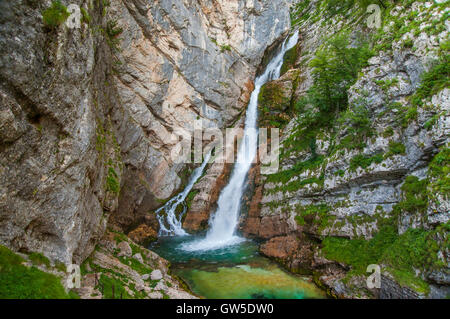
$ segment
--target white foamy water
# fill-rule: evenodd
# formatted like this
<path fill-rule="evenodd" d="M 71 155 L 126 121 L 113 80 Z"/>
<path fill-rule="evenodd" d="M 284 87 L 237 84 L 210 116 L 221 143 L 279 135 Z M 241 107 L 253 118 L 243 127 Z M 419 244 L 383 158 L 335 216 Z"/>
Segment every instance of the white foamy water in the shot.
<path fill-rule="evenodd" d="M 235 234 L 239 219 L 241 203 L 242 198 L 248 173 L 257 152 L 257 116 L 258 96 L 263 85 L 269 81 L 279 79 L 284 56 L 287 51 L 295 46 L 298 40 L 298 31 L 296 31 L 293 36 L 285 40 L 280 51 L 270 62 L 267 66 L 265 72 L 255 80 L 255 88 L 252 93 L 246 113 L 246 117 L 244 133 L 244 139 L 240 146 L 238 153 L 237 158 L 229 183 L 222 191 L 218 201 L 218 209 L 211 218 L 210 223 L 210 228 L 205 238 L 198 241 L 183 244 L 181 248 L 188 251 L 203 250 L 211 250 L 218 249 L 244 241 L 245 239 Z"/>
<path fill-rule="evenodd" d="M 204 161 L 200 167 L 196 168 L 191 176 L 187 186 L 181 193 L 171 199 L 162 207 L 156 211 L 157 216 L 159 221 L 160 227 L 159 236 L 184 236 L 189 235 L 182 229 L 182 217 L 186 212 L 187 208 L 185 202 L 185 200 L 188 195 L 197 181 L 202 175 L 205 168 L 208 163 L 212 153 L 209 153 L 205 156 Z M 183 210 L 177 217 L 176 210 L 179 205 L 183 205 Z"/>

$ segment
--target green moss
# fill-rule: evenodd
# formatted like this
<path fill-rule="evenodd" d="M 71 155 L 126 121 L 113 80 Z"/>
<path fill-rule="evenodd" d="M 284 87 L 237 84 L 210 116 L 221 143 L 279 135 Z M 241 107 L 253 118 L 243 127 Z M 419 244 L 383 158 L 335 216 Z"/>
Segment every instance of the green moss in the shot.
<path fill-rule="evenodd" d="M 117 244 L 118 244 L 123 241 L 127 241 L 127 236 L 124 234 L 117 231 L 116 231 L 109 229 L 110 232 L 114 233 L 114 239 L 116 243 Z"/>
<path fill-rule="evenodd" d="M 280 73 L 281 76 L 287 72 L 290 69 L 294 68 L 295 64 L 296 61 L 298 57 L 297 52 L 297 45 L 295 45 L 295 46 L 286 52 L 284 56 L 284 59 L 282 67 Z"/>
<path fill-rule="evenodd" d="M 422 214 L 426 211 L 428 204 L 428 195 L 427 191 L 428 179 L 419 180 L 417 176 L 408 176 L 405 181 L 401 188 L 403 192 L 403 200 L 396 205 L 394 209 L 395 212 L 407 212 L 412 213 L 417 212 Z"/>
<path fill-rule="evenodd" d="M 127 299 L 131 298 L 131 297 L 126 290 L 123 282 L 119 279 L 113 276 L 102 273 L 99 280 L 99 284 L 96 288 L 100 290 L 103 295 L 103 299 Z"/>
<path fill-rule="evenodd" d="M 382 135 L 385 139 L 386 138 L 390 137 L 394 135 L 394 131 L 392 127 L 388 127 L 383 133 Z"/>
<path fill-rule="evenodd" d="M 112 192 L 117 195 L 119 194 L 120 190 L 120 184 L 118 180 L 118 176 L 116 172 L 113 167 L 109 167 L 108 170 L 108 174 L 106 180 L 107 186 L 107 190 Z"/>
<path fill-rule="evenodd" d="M 268 82 L 261 89 L 258 97 L 259 119 L 259 125 L 262 127 L 275 127 L 280 128 L 284 126 L 289 122 L 290 118 L 288 114 L 290 108 L 291 102 L 290 92 L 286 92 L 282 85 L 277 82 Z"/>
<path fill-rule="evenodd" d="M 432 161 L 429 166 L 429 176 L 431 179 L 430 187 L 433 195 L 437 192 L 447 197 L 450 195 L 450 148 L 445 147 L 436 155 Z"/>
<path fill-rule="evenodd" d="M 47 9 L 42 13 L 44 26 L 45 25 L 51 28 L 55 28 L 65 22 L 70 15 L 66 7 L 58 0 L 59 1 L 53 1 L 51 7 Z"/>
<path fill-rule="evenodd" d="M 411 98 L 411 102 L 415 107 L 423 105 L 423 101 L 430 98 L 437 93 L 443 89 L 450 87 L 450 59 L 448 53 L 444 54 L 440 59 L 430 71 L 423 74 L 422 78 L 422 82 L 421 86 L 417 89 L 415 93 Z"/>
<path fill-rule="evenodd" d="M 329 215 L 331 209 L 328 205 L 324 204 L 319 204 L 317 205 L 313 205 L 303 206 L 299 205 L 296 209 L 297 215 L 295 219 L 299 225 L 304 226 L 308 224 L 315 224 L 319 225 L 319 232 L 332 224 L 331 223 L 336 217 Z"/>
<path fill-rule="evenodd" d="M 233 50 L 232 49 L 230 45 L 221 45 L 221 52 L 229 51 Z"/>
<path fill-rule="evenodd" d="M 134 258 L 130 258 L 122 256 L 121 257 L 117 257 L 122 263 L 130 267 L 137 272 L 142 275 L 150 273 L 154 270 L 152 269 L 146 265 L 140 262 Z"/>
<path fill-rule="evenodd" d="M 387 153 L 385 154 L 384 158 L 386 159 L 393 156 L 398 155 L 405 155 L 406 153 L 406 148 L 404 144 L 398 142 L 394 142 L 392 141 L 390 142 L 389 143 L 389 149 Z"/>
<path fill-rule="evenodd" d="M 199 190 L 192 190 L 188 195 L 185 200 L 188 210 L 191 208 L 192 202 L 195 197 L 199 192 Z"/>
<path fill-rule="evenodd" d="M 33 264 L 38 265 L 43 265 L 47 267 L 48 268 L 50 268 L 50 263 L 49 259 L 42 254 L 41 253 L 33 252 L 31 253 L 30 253 L 28 257 L 29 257 L 30 261 L 32 261 Z"/>
<path fill-rule="evenodd" d="M 67 294 L 62 285 L 59 278 L 54 275 L 41 271 L 34 267 L 29 268 L 23 265 L 24 259 L 7 248 L 0 245 L 0 299 L 68 299 L 74 296 L 73 294 Z"/>
<path fill-rule="evenodd" d="M 67 272 L 67 268 L 65 264 L 61 262 L 57 262 L 59 261 L 55 262 L 55 268 L 60 271 L 65 273 Z"/>
<path fill-rule="evenodd" d="M 355 156 L 350 160 L 350 170 L 354 171 L 359 167 L 363 168 L 364 169 L 368 168 L 372 163 L 381 163 L 383 160 L 383 155 L 379 154 L 378 154 L 371 156 L 360 154 Z"/>
<path fill-rule="evenodd" d="M 210 38 L 211 42 L 215 44 L 216 45 L 218 45 L 218 43 L 216 39 L 211 37 Z"/>
<path fill-rule="evenodd" d="M 353 273 L 358 274 L 365 274 L 368 265 L 373 264 L 385 264 L 398 282 L 415 290 L 424 293 L 428 293 L 428 284 L 415 275 L 415 269 L 419 269 L 423 271 L 433 269 L 440 269 L 443 265 L 439 260 L 437 256 L 440 248 L 434 239 L 435 234 L 440 230 L 428 231 L 421 229 L 410 229 L 401 235 L 398 235 L 394 224 L 387 222 L 371 240 L 355 239 L 352 240 L 343 238 L 327 237 L 323 242 L 323 251 L 328 259 L 334 260 L 345 263 L 352 266 Z"/>

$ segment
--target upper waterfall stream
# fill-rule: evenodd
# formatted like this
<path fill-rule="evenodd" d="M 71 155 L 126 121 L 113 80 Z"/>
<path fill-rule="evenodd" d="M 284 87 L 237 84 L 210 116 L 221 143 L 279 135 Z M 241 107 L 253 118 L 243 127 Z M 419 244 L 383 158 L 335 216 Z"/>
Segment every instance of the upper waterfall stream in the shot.
<path fill-rule="evenodd" d="M 257 145 L 258 141 L 257 132 L 257 115 L 258 97 L 262 86 L 269 81 L 279 79 L 285 53 L 296 45 L 298 40 L 298 30 L 294 35 L 284 41 L 281 49 L 267 66 L 263 74 L 256 78 L 255 83 L 255 88 L 251 95 L 250 101 L 246 113 L 246 117 L 243 141 L 240 145 L 235 165 L 229 182 L 220 195 L 218 202 L 218 209 L 212 217 L 210 221 L 210 228 L 204 239 L 184 244 L 182 248 L 189 251 L 218 249 L 226 246 L 235 244 L 245 240 L 236 234 L 236 230 L 238 223 L 242 197 L 245 189 L 245 184 L 249 171 L 257 153 Z"/>

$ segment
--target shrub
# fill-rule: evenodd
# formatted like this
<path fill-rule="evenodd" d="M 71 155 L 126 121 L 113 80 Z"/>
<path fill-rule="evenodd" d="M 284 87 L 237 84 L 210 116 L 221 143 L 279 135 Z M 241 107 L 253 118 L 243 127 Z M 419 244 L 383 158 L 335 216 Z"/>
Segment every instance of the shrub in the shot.
<path fill-rule="evenodd" d="M 352 274 L 365 274 L 367 266 L 371 264 L 385 264 L 400 284 L 408 286 L 420 292 L 427 293 L 429 289 L 428 284 L 420 278 L 416 276 L 415 269 L 426 270 L 442 268 L 442 264 L 438 259 L 437 254 L 440 248 L 434 238 L 435 235 L 439 230 L 428 231 L 423 229 L 410 229 L 399 236 L 392 220 L 386 220 L 378 233 L 371 240 L 357 239 L 350 239 L 330 237 L 324 239 L 323 244 L 323 250 L 327 258 L 333 260 L 345 263 L 352 266 Z"/>
<path fill-rule="evenodd" d="M 43 21 L 46 26 L 51 28 L 55 28 L 65 22 L 70 15 L 66 7 L 58 0 L 53 2 L 51 6 L 51 7 L 45 10 L 42 15 L 43 15 Z"/>
<path fill-rule="evenodd" d="M 348 89 L 356 82 L 360 69 L 365 66 L 372 53 L 367 43 L 360 39 L 351 45 L 349 38 L 349 34 L 344 32 L 330 39 L 326 43 L 316 54 L 310 64 L 312 68 L 313 83 L 306 95 L 296 102 L 295 109 L 300 115 L 296 135 L 303 137 L 301 143 L 305 143 L 309 144 L 314 139 L 318 131 L 324 128 L 332 127 L 335 123 L 336 118 L 340 112 L 347 110 L 348 106 Z M 370 125 L 368 117 L 368 111 L 362 106 L 356 106 L 353 113 L 348 114 L 349 119 L 354 126 L 354 130 L 364 132 L 368 134 Z"/>
<path fill-rule="evenodd" d="M 450 62 L 449 55 L 445 54 L 438 62 L 438 63 L 422 76 L 422 83 L 415 93 L 411 98 L 411 101 L 414 107 L 422 106 L 423 100 L 431 97 L 443 89 L 450 86 Z"/>
<path fill-rule="evenodd" d="M 86 24 L 90 24 L 91 20 L 91 18 L 87 11 L 87 10 L 82 7 L 80 9 L 82 16 L 82 21 L 86 23 Z"/>
<path fill-rule="evenodd" d="M 339 148 L 354 149 L 358 148 L 360 149 L 364 147 L 364 141 L 369 137 L 373 136 L 373 130 L 371 126 L 371 121 L 370 114 L 367 107 L 364 103 L 359 104 L 352 107 L 342 114 L 338 121 L 339 125 L 344 129 L 346 129 L 346 137 L 342 138 L 338 147 Z"/>
<path fill-rule="evenodd" d="M 395 155 L 404 155 L 406 152 L 406 148 L 404 144 L 398 142 L 394 142 L 393 141 L 389 142 L 389 151 L 385 154 L 385 158 L 387 158 L 391 157 Z"/>
<path fill-rule="evenodd" d="M 117 195 L 120 191 L 120 185 L 118 180 L 118 176 L 114 168 L 110 167 L 108 169 L 108 174 L 106 180 L 107 186 L 107 190 L 112 192 Z"/>
<path fill-rule="evenodd" d="M 115 20 L 108 20 L 106 28 L 107 42 L 110 47 L 113 51 L 120 51 L 120 39 L 117 37 L 123 32 L 123 28 L 117 26 L 118 22 Z"/>
<path fill-rule="evenodd" d="M 380 163 L 383 161 L 383 157 L 381 154 L 377 154 L 372 156 L 362 155 L 364 154 L 360 154 L 355 156 L 350 160 L 350 170 L 354 171 L 355 170 L 359 167 L 363 168 L 364 169 L 368 168 L 372 163 Z"/>
<path fill-rule="evenodd" d="M 433 179 L 430 185 L 433 192 L 438 192 L 448 197 L 450 194 L 450 148 L 446 147 L 441 150 L 434 158 L 429 167 L 429 177 Z"/>
<path fill-rule="evenodd" d="M 415 176 L 408 176 L 405 181 L 401 188 L 403 192 L 404 200 L 398 204 L 398 208 L 404 211 L 412 212 L 417 211 L 423 212 L 426 210 L 428 203 L 427 187 L 428 181 L 427 179 L 419 180 L 419 178 Z"/>
<path fill-rule="evenodd" d="M 49 259 L 42 254 L 40 253 L 34 252 L 29 255 L 29 259 L 36 265 L 44 265 L 48 268 L 50 268 L 50 263 Z"/>

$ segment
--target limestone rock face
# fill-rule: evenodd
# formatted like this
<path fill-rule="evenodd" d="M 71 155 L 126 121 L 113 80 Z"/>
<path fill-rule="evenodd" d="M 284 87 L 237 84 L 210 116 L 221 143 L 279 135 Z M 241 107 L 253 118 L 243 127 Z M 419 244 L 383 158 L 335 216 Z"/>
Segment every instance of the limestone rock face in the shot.
<path fill-rule="evenodd" d="M 204 128 L 221 129 L 229 126 L 244 109 L 247 103 L 252 89 L 250 84 L 267 44 L 277 40 L 289 27 L 288 3 L 284 1 L 265 1 L 252 4 L 247 1 L 201 1 L 187 5 L 181 1 L 163 1 L 144 3 L 140 1 L 117 1 L 111 3 L 111 16 L 123 29 L 121 51 L 117 57 L 120 62 L 114 79 L 122 107 L 129 117 L 129 122 L 121 126 L 124 130 L 123 138 L 119 137 L 119 144 L 124 145 L 124 180 L 117 213 L 112 216 L 112 222 L 127 230 L 137 220 L 142 220 L 145 214 L 161 205 L 160 201 L 168 198 L 182 186 L 178 175 L 184 165 L 178 163 L 177 144 L 181 136 L 194 135 L 194 121 L 201 120 Z M 192 228 L 198 229 L 204 218 L 201 218 Z M 268 28 L 255 29 L 256 25 L 267 25 Z"/>
<path fill-rule="evenodd" d="M 258 205 L 254 203 L 242 223 L 241 230 L 246 236 L 263 240 L 262 253 L 277 260 L 293 271 L 308 271 L 322 274 L 316 280 L 334 296 L 348 298 L 362 297 L 399 296 L 403 298 L 424 298 L 424 293 L 411 292 L 398 286 L 394 279 L 386 280 L 387 290 L 380 292 L 366 290 L 364 277 L 355 276 L 349 281 L 343 280 L 350 267 L 323 257 L 323 240 L 330 237 L 350 239 L 361 238 L 369 240 L 380 231 L 381 220 L 393 219 L 392 225 L 398 221 L 397 231 L 399 236 L 412 229 L 439 232 L 432 240 L 439 246 L 438 258 L 443 265 L 438 271 L 416 270 L 417 276 L 430 286 L 428 297 L 444 296 L 450 287 L 445 281 L 450 262 L 445 244 L 448 239 L 448 231 L 438 231 L 450 220 L 448 192 L 439 187 L 447 177 L 448 156 L 449 136 L 449 88 L 441 87 L 418 103 L 412 103 L 424 80 L 424 76 L 439 62 L 439 48 L 448 36 L 448 31 L 444 26 L 435 33 L 424 31 L 428 20 L 442 16 L 439 7 L 417 3 L 400 15 L 403 19 L 413 10 L 420 12 L 418 36 L 411 31 L 392 43 L 392 50 L 381 49 L 368 61 L 368 65 L 360 70 L 353 86 L 348 90 L 349 112 L 354 112 L 358 106 L 364 106 L 373 136 L 364 138 L 364 144 L 359 147 L 348 146 L 361 137 L 351 131 L 352 124 L 338 116 L 331 127 L 320 127 L 309 147 L 304 147 L 307 132 L 296 129 L 308 120 L 308 112 L 318 114 L 309 101 L 300 114 L 293 112 L 288 124 L 281 118 L 269 117 L 287 107 L 287 101 L 299 101 L 312 86 L 315 72 L 309 63 L 323 43 L 351 23 L 339 14 L 328 20 L 324 15 L 315 20 L 309 17 L 321 1 L 312 1 L 303 7 L 303 17 L 299 17 L 300 35 L 297 51 L 297 59 L 280 79 L 266 84 L 266 89 L 276 93 L 269 96 L 272 107 L 260 113 L 260 120 L 276 120 L 282 129 L 281 143 L 285 148 L 281 157 L 279 174 L 275 178 L 263 175 L 254 192 Z M 418 188 L 415 198 L 425 196 L 426 206 L 421 210 L 403 206 L 411 197 L 408 189 L 412 182 Z M 363 25 L 351 25 L 350 42 L 357 38 L 358 31 L 366 32 Z M 320 165 L 307 165 L 315 158 L 320 158 Z M 367 166 L 357 162 L 362 159 L 369 159 Z M 392 25 L 386 25 L 386 33 L 392 32 Z M 260 97 L 260 106 L 265 104 L 263 93 Z M 403 45 L 409 39 L 413 42 L 413 46 Z"/>
<path fill-rule="evenodd" d="M 80 28 L 70 28 L 64 24 L 52 26 L 44 25 L 42 15 L 52 1 L 1 1 L 0 39 L 0 242 L 17 250 L 40 251 L 53 260 L 79 263 L 88 256 L 102 235 L 108 222 L 127 232 L 137 225 L 144 224 L 158 231 L 145 220 L 148 212 L 154 210 L 182 186 L 179 175 L 185 165 L 178 162 L 177 145 L 181 136 L 192 134 L 195 120 L 201 120 L 204 127 L 222 129 L 230 125 L 244 109 L 252 89 L 251 82 L 266 48 L 289 29 L 289 1 L 281 0 L 248 1 L 236 0 L 186 2 L 181 0 L 139 1 L 92 1 L 92 6 L 81 0 L 62 1 L 63 5 L 76 4 L 89 14 L 82 19 Z"/>
<path fill-rule="evenodd" d="M 106 119 L 109 89 L 103 87 L 110 57 L 100 39 L 85 26 L 75 31 L 62 27 L 50 30 L 43 27 L 41 11 L 51 2 L 1 1 L 2 15 L 0 19 L 0 115 L 0 234 L 0 242 L 16 250 L 41 251 L 49 257 L 67 263 L 80 262 L 88 255 L 104 231 L 107 220 L 104 213 L 117 208 L 117 196 L 111 188 L 105 187 L 108 168 L 103 159 L 109 159 L 115 182 L 120 183 L 120 171 L 111 135 L 104 134 L 112 131 Z M 98 21 L 98 13 L 96 8 L 92 13 L 93 19 Z M 102 136 L 97 146 L 97 133 Z M 72 1 L 80 6 L 82 1 Z M 101 90 L 105 95 L 96 95 Z M 102 59 L 105 63 L 96 63 Z"/>

